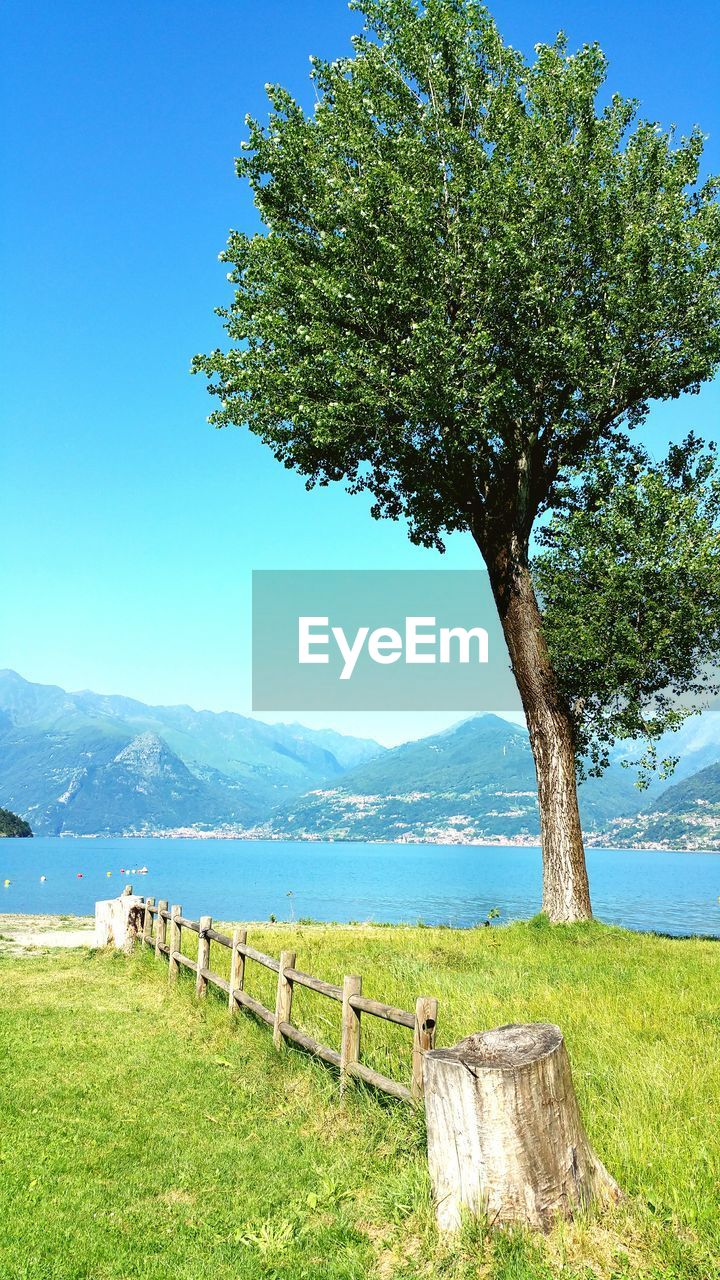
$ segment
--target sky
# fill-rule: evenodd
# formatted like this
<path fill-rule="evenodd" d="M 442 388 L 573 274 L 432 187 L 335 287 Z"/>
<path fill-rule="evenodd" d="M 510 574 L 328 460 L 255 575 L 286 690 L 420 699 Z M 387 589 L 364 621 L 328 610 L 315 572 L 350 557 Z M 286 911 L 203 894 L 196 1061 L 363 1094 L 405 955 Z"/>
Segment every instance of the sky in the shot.
<path fill-rule="evenodd" d="M 213 406 L 201 380 L 188 374 L 192 355 L 223 344 L 224 333 L 212 310 L 231 296 L 218 256 L 230 228 L 255 229 L 258 223 L 249 192 L 233 173 L 247 114 L 266 116 L 265 82 L 281 82 L 310 107 L 309 56 L 343 56 L 360 21 L 341 0 L 239 0 L 39 3 L 35 0 L 5 0 L 0 18 L 3 94 L 0 169 L 2 312 L 0 433 L 0 667 L 12 667 L 30 680 L 216 710 L 250 711 L 250 576 L 253 569 L 477 568 L 478 554 L 468 535 L 452 537 L 445 557 L 409 544 L 403 524 L 372 521 L 366 496 L 351 497 L 338 487 L 307 493 L 301 478 L 283 470 L 261 443 L 238 429 L 214 430 L 205 421 Z M 564 28 L 572 48 L 597 38 L 610 59 L 609 88 L 640 99 L 644 115 L 685 132 L 698 122 L 708 134 L 708 169 L 720 171 L 720 6 L 701 0 L 684 7 L 648 0 L 594 3 L 503 0 L 491 7 L 506 39 L 526 52 Z M 456 713 L 293 714 L 275 716 L 396 742 L 440 729 L 459 718 Z M 698 396 L 653 408 L 645 435 L 656 452 L 691 429 L 717 438 L 720 386 L 716 381 Z"/>

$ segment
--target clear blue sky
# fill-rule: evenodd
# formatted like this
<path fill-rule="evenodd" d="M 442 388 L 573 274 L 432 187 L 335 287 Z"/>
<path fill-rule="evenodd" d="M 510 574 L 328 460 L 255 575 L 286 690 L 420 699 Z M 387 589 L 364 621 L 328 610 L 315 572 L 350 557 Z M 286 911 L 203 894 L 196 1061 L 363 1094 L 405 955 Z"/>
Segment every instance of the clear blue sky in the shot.
<path fill-rule="evenodd" d="M 258 442 L 238 430 L 214 431 L 204 421 L 211 406 L 201 381 L 188 376 L 190 356 L 222 342 L 224 336 L 212 309 L 226 297 L 225 268 L 216 261 L 229 228 L 256 225 L 249 195 L 232 171 L 247 113 L 265 113 L 264 82 L 281 81 L 309 105 L 308 56 L 341 56 L 358 21 L 341 0 L 107 3 L 6 0 L 2 8 L 3 113 L 2 162 L 2 444 L 0 666 L 13 666 L 29 679 L 215 709 L 249 710 L 249 587 L 252 568 L 430 568 L 442 563 L 436 554 L 409 546 L 402 526 L 370 520 L 367 501 L 333 489 L 307 495 L 301 480 L 280 468 Z M 655 2 L 551 3 L 502 0 L 493 10 L 508 41 L 526 50 L 564 28 L 573 46 L 598 38 L 611 60 L 610 87 L 641 98 L 644 114 L 687 132 L 696 121 L 709 133 L 708 163 L 720 171 L 720 6 L 704 0 L 685 6 Z M 653 411 L 650 436 L 658 449 L 690 428 L 717 435 L 718 384 L 700 395 Z M 393 741 L 432 730 L 456 717 L 354 715 L 337 726 Z M 455 538 L 444 560 L 449 567 L 474 567 L 477 554 L 467 538 Z"/>

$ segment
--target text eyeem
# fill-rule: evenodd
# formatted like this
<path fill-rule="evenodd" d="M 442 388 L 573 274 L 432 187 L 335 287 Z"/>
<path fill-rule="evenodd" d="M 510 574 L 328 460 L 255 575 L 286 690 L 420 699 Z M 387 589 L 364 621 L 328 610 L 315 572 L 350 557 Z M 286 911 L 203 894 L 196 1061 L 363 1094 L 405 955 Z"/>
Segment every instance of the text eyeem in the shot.
<path fill-rule="evenodd" d="M 403 660 L 406 664 L 488 663 L 488 633 L 484 628 L 437 627 L 435 616 L 406 616 L 404 634 L 394 628 L 382 627 L 371 630 L 368 626 L 360 626 L 354 634 L 348 635 L 342 627 L 329 625 L 329 616 L 299 616 L 298 621 L 298 660 L 300 664 L 329 664 L 332 643 L 337 649 L 344 664 L 339 679 L 349 681 L 361 655 L 365 649 L 370 660 L 378 664 L 387 665 Z"/>

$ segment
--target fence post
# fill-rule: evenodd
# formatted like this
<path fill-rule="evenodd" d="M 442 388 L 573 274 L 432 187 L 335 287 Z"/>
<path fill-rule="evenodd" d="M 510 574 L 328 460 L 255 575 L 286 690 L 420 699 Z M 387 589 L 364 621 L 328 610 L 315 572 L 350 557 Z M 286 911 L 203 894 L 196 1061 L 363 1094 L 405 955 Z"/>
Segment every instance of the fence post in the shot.
<path fill-rule="evenodd" d="M 210 940 L 206 933 L 212 926 L 212 916 L 201 916 L 199 922 L 196 988 L 196 997 L 205 997 L 207 993 L 208 982 L 206 977 L 202 977 L 202 969 L 209 970 L 210 954 Z"/>
<path fill-rule="evenodd" d="M 170 915 L 170 943 L 169 968 L 168 972 L 169 980 L 173 980 L 177 978 L 179 970 L 179 965 L 174 956 L 176 952 L 180 952 L 181 948 L 181 927 L 177 920 L 182 916 L 182 907 L 179 905 L 172 905 Z"/>
<path fill-rule="evenodd" d="M 158 909 L 156 930 L 155 947 L 155 954 L 156 958 L 162 954 L 161 947 L 166 944 L 167 922 L 162 913 L 167 911 L 168 907 L 168 900 L 159 900 L 157 904 Z"/>
<path fill-rule="evenodd" d="M 141 945 L 144 949 L 152 937 L 152 923 L 153 919 L 151 909 L 155 904 L 155 900 L 153 896 L 146 899 L 143 920 L 143 926 L 141 940 Z"/>
<path fill-rule="evenodd" d="M 343 983 L 341 1056 L 340 1081 L 340 1089 L 341 1095 L 345 1092 L 350 1076 L 348 1068 L 353 1063 L 359 1061 L 360 1051 L 360 1036 L 361 1032 L 360 1011 L 353 1009 L 350 1003 L 350 996 L 360 995 L 362 990 L 362 978 L 357 975 L 344 976 Z"/>
<path fill-rule="evenodd" d="M 247 940 L 247 930 L 235 928 L 233 932 L 230 968 L 229 991 L 229 1010 L 233 1013 L 235 1005 L 235 991 L 244 989 L 245 956 L 239 949 L 240 945 L 245 945 Z"/>
<path fill-rule="evenodd" d="M 293 990 L 292 983 L 285 975 L 285 970 L 295 966 L 296 952 L 283 951 L 280 956 L 275 1014 L 273 1033 L 273 1041 L 277 1050 L 281 1048 L 283 1040 L 280 1023 L 291 1021 L 292 994 Z"/>
<path fill-rule="evenodd" d="M 437 999 L 429 997 L 420 997 L 416 1000 L 413 1045 L 411 1094 L 415 1100 L 421 1099 L 424 1091 L 423 1080 L 423 1058 L 424 1054 L 435 1047 L 435 1039 L 438 1005 Z"/>

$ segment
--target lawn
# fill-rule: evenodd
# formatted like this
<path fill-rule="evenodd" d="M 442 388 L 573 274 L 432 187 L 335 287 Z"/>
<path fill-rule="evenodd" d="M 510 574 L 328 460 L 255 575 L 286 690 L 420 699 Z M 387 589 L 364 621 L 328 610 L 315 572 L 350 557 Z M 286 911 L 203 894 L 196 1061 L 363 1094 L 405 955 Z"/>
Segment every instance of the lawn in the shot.
<path fill-rule="evenodd" d="M 230 1020 L 220 995 L 196 1003 L 190 974 L 169 989 L 166 963 L 143 951 L 132 956 L 75 950 L 0 957 L 0 1025 L 4 1054 L 0 1140 L 0 1276 L 9 1280 L 261 1280 L 355 1280 L 442 1277 L 530 1280 L 645 1277 L 649 1280 L 717 1280 L 720 1254 L 720 1011 L 720 944 L 642 936 L 595 924 L 555 928 L 533 923 L 464 931 L 418 927 L 251 925 L 248 942 L 276 956 L 285 946 L 297 951 L 299 967 L 335 982 L 348 972 L 363 973 L 364 993 L 410 1009 L 418 993 L 440 997 L 438 1044 L 450 1044 L 470 1031 L 512 1021 L 555 1020 L 565 1032 L 583 1116 L 593 1145 L 627 1194 L 619 1208 L 555 1228 L 547 1238 L 511 1233 L 492 1235 L 473 1222 L 452 1245 L 438 1241 L 433 1224 L 425 1158 L 422 1114 L 356 1087 L 341 1104 L 334 1072 L 292 1048 L 276 1054 L 269 1031 L 244 1012 Z M 365 1018 L 363 1060 L 397 1078 L 409 1078 L 409 1033 Z M 311 992 L 297 992 L 294 1019 L 324 1042 L 339 1046 L 337 1007 Z M 272 975 L 248 962 L 246 987 L 272 1004 Z M 226 952 L 211 961 L 219 971 Z"/>

